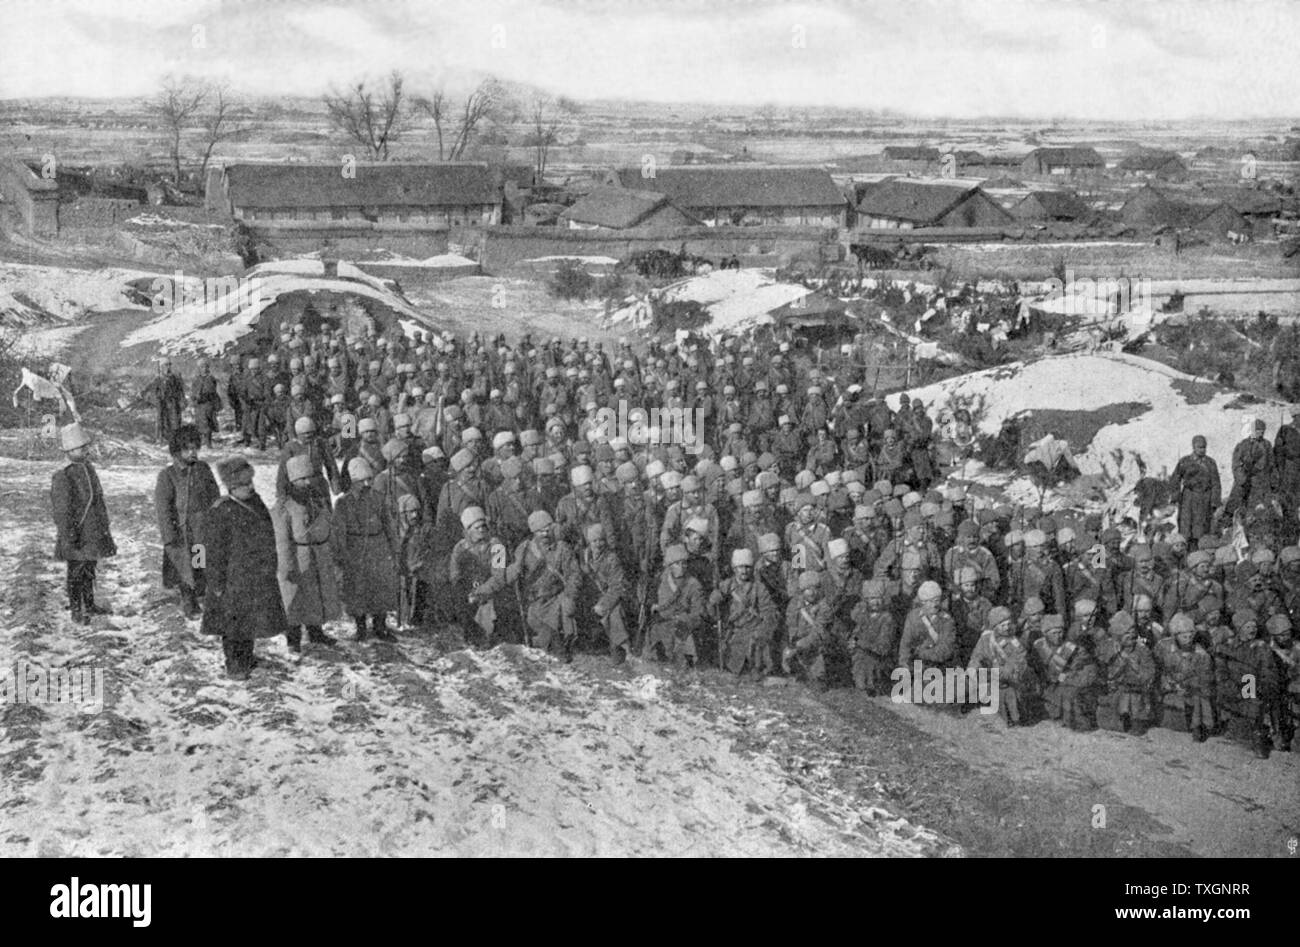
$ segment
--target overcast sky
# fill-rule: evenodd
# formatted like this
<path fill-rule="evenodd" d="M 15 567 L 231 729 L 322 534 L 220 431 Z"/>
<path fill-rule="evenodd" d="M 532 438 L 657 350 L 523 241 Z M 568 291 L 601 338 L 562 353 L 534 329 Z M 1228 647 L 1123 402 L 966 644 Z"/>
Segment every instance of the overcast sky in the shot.
<path fill-rule="evenodd" d="M 767 102 L 897 109 L 921 115 L 1062 117 L 1136 119 L 1287 117 L 1300 112 L 1300 3 L 1284 0 L 834 0 L 806 4 L 760 0 L 171 0 L 0 0 L 0 99 L 55 95 L 130 96 L 151 93 L 166 72 L 229 78 L 245 92 L 315 96 L 354 77 L 401 68 L 415 85 L 456 85 L 483 73 L 536 84 L 572 97 L 707 102 L 755 106 Z"/>

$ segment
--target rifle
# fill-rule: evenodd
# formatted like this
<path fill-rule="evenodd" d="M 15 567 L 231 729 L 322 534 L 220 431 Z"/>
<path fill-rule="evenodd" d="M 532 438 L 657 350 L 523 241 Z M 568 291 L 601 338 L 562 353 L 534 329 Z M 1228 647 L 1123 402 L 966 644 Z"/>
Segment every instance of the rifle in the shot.
<path fill-rule="evenodd" d="M 519 579 L 517 575 L 512 585 L 514 589 L 517 605 L 521 619 L 523 630 L 524 643 L 529 649 L 533 647 L 532 633 L 529 625 L 519 584 Z"/>

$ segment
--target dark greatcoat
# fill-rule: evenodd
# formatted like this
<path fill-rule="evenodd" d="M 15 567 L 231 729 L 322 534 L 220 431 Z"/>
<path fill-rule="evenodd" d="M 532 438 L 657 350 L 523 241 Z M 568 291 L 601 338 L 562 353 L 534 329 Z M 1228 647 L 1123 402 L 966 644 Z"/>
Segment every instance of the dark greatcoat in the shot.
<path fill-rule="evenodd" d="M 248 501 L 239 501 L 229 496 L 223 497 L 209 511 L 205 524 L 206 572 L 206 591 L 201 631 L 234 640 L 249 641 L 285 633 L 288 629 L 277 576 L 278 563 L 275 532 L 270 513 L 259 496 L 253 495 Z"/>
<path fill-rule="evenodd" d="M 72 462 L 52 476 L 51 499 L 56 531 L 55 558 L 66 561 L 95 561 L 115 555 L 117 550 L 111 535 L 104 495 L 97 473 L 89 462 Z"/>
<path fill-rule="evenodd" d="M 1180 534 L 1192 542 L 1211 532 L 1211 523 L 1214 510 L 1221 504 L 1221 483 L 1217 463 L 1207 456 L 1201 457 L 1191 454 L 1180 459 L 1171 476 L 1171 483 L 1178 495 L 1178 529 Z"/>
<path fill-rule="evenodd" d="M 342 602 L 350 615 L 368 615 L 396 611 L 399 604 L 397 554 L 400 544 L 397 524 L 388 513 L 381 497 L 370 488 L 357 487 L 340 497 L 334 511 L 333 529 L 330 536 L 334 557 L 339 569 Z"/>
<path fill-rule="evenodd" d="M 196 460 L 192 466 L 176 462 L 159 472 L 155 489 L 155 504 L 159 529 L 164 548 L 162 572 L 164 588 L 193 587 L 195 583 L 194 568 L 195 547 L 204 543 L 204 525 L 210 509 L 220 497 L 220 490 L 210 467 L 206 462 Z"/>

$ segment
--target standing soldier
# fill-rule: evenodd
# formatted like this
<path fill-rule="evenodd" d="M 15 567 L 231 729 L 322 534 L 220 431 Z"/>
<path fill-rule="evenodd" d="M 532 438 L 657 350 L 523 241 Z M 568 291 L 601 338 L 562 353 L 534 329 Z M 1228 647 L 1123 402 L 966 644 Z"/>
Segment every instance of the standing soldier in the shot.
<path fill-rule="evenodd" d="M 572 492 L 561 498 L 556 507 L 554 516 L 561 539 L 574 549 L 582 548 L 585 544 L 585 531 L 588 526 L 598 524 L 602 526 L 606 537 L 614 535 L 613 522 L 603 498 L 596 494 L 593 471 L 589 466 L 581 465 L 571 471 L 570 478 L 573 488 Z"/>
<path fill-rule="evenodd" d="M 117 550 L 111 534 L 103 491 L 97 474 L 88 458 L 88 449 L 93 439 L 76 422 L 60 429 L 61 445 L 69 463 L 52 476 L 51 499 L 56 531 L 56 558 L 67 562 L 66 586 L 72 620 L 79 624 L 90 624 L 91 616 L 110 614 L 110 610 L 94 603 L 94 587 L 97 560 L 115 555 Z"/>
<path fill-rule="evenodd" d="M 748 670 L 757 678 L 764 676 L 772 671 L 772 644 L 778 621 L 776 607 L 764 584 L 754 577 L 754 552 L 747 548 L 737 548 L 731 555 L 732 577 L 722 581 L 710 597 L 710 607 L 718 611 L 722 630 L 722 666 L 738 676 Z"/>
<path fill-rule="evenodd" d="M 246 459 L 237 456 L 221 461 L 216 470 L 229 493 L 213 506 L 204 525 L 206 591 L 201 632 L 221 636 L 228 675 L 235 679 L 247 679 L 255 663 L 254 641 L 289 632 L 277 579 L 277 541 L 271 515 L 253 488 L 254 470 Z"/>
<path fill-rule="evenodd" d="M 488 496 L 486 510 L 491 529 L 499 535 L 508 548 L 515 548 L 530 536 L 528 517 L 533 510 L 522 484 L 523 464 L 519 457 L 510 457 L 500 462 L 498 470 L 501 477 L 501 484 Z"/>
<path fill-rule="evenodd" d="M 471 627 L 479 631 L 483 648 L 493 647 L 497 626 L 496 596 L 506 585 L 506 547 L 500 540 L 490 535 L 487 517 L 482 507 L 472 506 L 465 509 L 459 517 L 465 536 L 453 546 L 449 562 L 449 580 L 457 592 L 457 600 L 461 613 L 461 623 L 468 639 Z"/>
<path fill-rule="evenodd" d="M 1273 470 L 1272 448 L 1264 438 L 1266 427 L 1264 420 L 1256 420 L 1252 436 L 1239 442 L 1234 449 L 1232 459 L 1234 482 L 1231 493 L 1225 508 L 1230 515 L 1239 509 L 1250 511 L 1260 502 L 1266 501 L 1272 488 Z"/>
<path fill-rule="evenodd" d="M 170 442 L 171 434 L 181 423 L 186 398 L 183 380 L 174 372 L 171 360 L 166 360 L 163 364 L 164 370 L 158 381 L 159 396 L 158 415 L 158 425 L 161 441 Z"/>
<path fill-rule="evenodd" d="M 399 543 L 397 522 L 384 507 L 383 500 L 372 490 L 373 472 L 365 458 L 355 457 L 348 461 L 349 488 L 335 508 L 331 537 L 332 550 L 341 578 L 341 595 L 344 608 L 356 623 L 356 640 L 363 641 L 371 634 L 383 641 L 396 640 L 387 624 L 387 613 L 398 609 L 398 570 L 395 556 Z"/>
<path fill-rule="evenodd" d="M 627 659 L 628 637 L 624 615 L 624 601 L 627 591 L 623 568 L 616 553 L 611 546 L 603 524 L 593 523 L 586 527 L 586 544 L 581 561 L 582 571 L 587 583 L 591 611 L 597 622 L 603 629 L 608 642 L 611 659 L 616 667 Z"/>
<path fill-rule="evenodd" d="M 957 543 L 945 553 L 943 571 L 950 588 L 960 584 L 956 578 L 963 567 L 971 567 L 977 572 L 980 594 L 989 597 L 996 595 L 1000 587 L 1000 576 L 997 564 L 990 550 L 980 544 L 978 525 L 972 520 L 966 519 L 957 526 Z"/>
<path fill-rule="evenodd" d="M 288 461 L 297 456 L 302 456 L 311 477 L 315 492 L 329 504 L 332 489 L 337 493 L 340 489 L 339 473 L 326 443 L 316 436 L 317 428 L 313 418 L 307 416 L 296 419 L 294 427 L 295 439 L 286 443 L 282 453 L 276 479 L 277 501 L 288 492 L 290 478 L 287 467 Z"/>
<path fill-rule="evenodd" d="M 243 442 L 250 446 L 255 442 L 260 450 L 265 450 L 268 434 L 266 411 L 267 404 L 272 395 L 273 385 L 259 370 L 260 364 L 258 359 L 250 358 L 247 364 L 248 370 L 239 394 L 243 409 Z"/>
<path fill-rule="evenodd" d="M 1267 676 L 1266 686 L 1261 687 L 1262 708 L 1273 730 L 1274 749 L 1285 752 L 1291 750 L 1297 723 L 1300 718 L 1300 645 L 1293 640 L 1292 621 L 1284 614 L 1277 614 L 1267 620 L 1266 629 L 1270 635 L 1269 650 L 1272 663 L 1272 673 Z"/>
<path fill-rule="evenodd" d="M 1291 410 L 1291 423 L 1280 426 L 1273 445 L 1273 457 L 1277 475 L 1277 488 L 1286 498 L 1286 505 L 1293 510 L 1300 499 L 1300 428 L 1296 423 L 1300 416 L 1300 406 L 1293 406 Z M 1181 527 L 1180 517 L 1180 532 L 1188 535 Z"/>
<path fill-rule="evenodd" d="M 528 523 L 532 536 L 517 548 L 514 559 L 507 568 L 506 582 L 520 582 L 526 604 L 525 623 L 532 636 L 532 646 L 549 652 L 554 644 L 559 647 L 564 661 L 570 662 L 576 637 L 575 604 L 581 576 L 576 558 L 567 543 L 557 539 L 554 519 L 542 510 L 530 514 Z"/>
<path fill-rule="evenodd" d="M 210 466 L 197 457 L 201 439 L 199 429 L 189 424 L 178 427 L 172 434 L 170 448 L 174 462 L 159 473 L 155 487 L 155 508 L 164 549 L 163 568 L 163 586 L 169 589 L 179 586 L 184 616 L 190 621 L 200 617 L 199 598 L 205 595 L 204 561 L 206 557 L 203 535 L 207 513 L 220 497 L 220 491 Z"/>
<path fill-rule="evenodd" d="M 332 517 L 328 494 L 322 495 L 317 482 L 319 471 L 314 469 L 309 455 L 299 454 L 289 458 L 286 465 L 288 488 L 273 512 L 279 563 L 278 575 L 289 625 L 286 637 L 291 651 L 301 654 L 302 627 L 306 627 L 309 642 L 330 646 L 336 641 L 324 632 L 323 625 L 342 614 L 335 577 L 331 545 Z"/>
<path fill-rule="evenodd" d="M 1171 485 L 1178 498 L 1178 532 L 1192 542 L 1196 542 L 1202 536 L 1211 534 L 1213 514 L 1222 502 L 1220 477 L 1216 462 L 1206 454 L 1207 442 L 1203 435 L 1193 437 L 1193 452 L 1179 460 L 1171 476 Z M 1283 436 L 1279 432 L 1279 443 Z"/>
<path fill-rule="evenodd" d="M 211 449 L 213 434 L 219 430 L 218 413 L 222 407 L 216 379 L 211 373 L 208 360 L 204 359 L 199 361 L 199 372 L 194 384 L 194 400 L 196 407 L 195 422 L 204 445 Z"/>
<path fill-rule="evenodd" d="M 980 593 L 980 576 L 977 568 L 967 565 L 958 569 L 955 584 L 960 593 L 950 599 L 950 612 L 954 620 L 957 638 L 957 660 L 964 662 L 968 660 L 975 646 L 988 626 L 987 617 L 994 605 Z"/>

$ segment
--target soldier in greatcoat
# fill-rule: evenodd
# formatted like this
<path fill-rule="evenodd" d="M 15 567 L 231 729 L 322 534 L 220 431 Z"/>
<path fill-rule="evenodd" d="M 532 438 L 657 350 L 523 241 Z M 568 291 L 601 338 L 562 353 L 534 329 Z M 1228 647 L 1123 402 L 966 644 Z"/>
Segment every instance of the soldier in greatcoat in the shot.
<path fill-rule="evenodd" d="M 472 506 L 462 511 L 460 519 L 465 536 L 453 547 L 449 561 L 449 576 L 460 610 L 461 624 L 468 634 L 478 638 L 484 647 L 495 645 L 499 630 L 498 598 L 506 586 L 507 548 L 501 540 L 490 533 L 488 519 L 482 507 Z"/>
<path fill-rule="evenodd" d="M 1200 537 L 1211 533 L 1213 514 L 1222 502 L 1220 474 L 1216 462 L 1206 454 L 1207 442 L 1204 436 L 1198 435 L 1193 438 L 1193 451 L 1179 460 L 1171 476 L 1171 485 L 1178 498 L 1178 532 L 1192 542 L 1197 541 Z"/>
<path fill-rule="evenodd" d="M 228 493 L 210 509 L 204 526 L 206 590 L 201 632 L 222 637 L 227 673 L 233 678 L 246 680 L 255 663 L 254 641 L 288 633 L 288 625 L 277 580 L 277 541 L 271 515 L 253 488 L 254 469 L 245 458 L 236 456 L 219 462 L 217 472 Z"/>
<path fill-rule="evenodd" d="M 371 634 L 383 641 L 391 641 L 395 638 L 388 626 L 388 613 L 398 610 L 398 570 L 396 555 L 400 544 L 398 524 L 372 487 L 374 472 L 364 457 L 353 457 L 347 464 L 349 487 L 335 507 L 331 542 L 340 580 L 343 606 L 355 622 L 358 642 L 367 639 Z"/>
<path fill-rule="evenodd" d="M 109 614 L 110 610 L 95 603 L 94 590 L 97 562 L 116 554 L 117 549 L 111 534 L 105 499 L 98 475 L 88 457 L 88 449 L 93 440 L 80 424 L 73 423 L 60 429 L 61 445 L 69 463 L 52 475 L 51 501 L 56 530 L 55 557 L 67 563 L 66 586 L 72 620 L 79 624 L 89 624 L 93 615 Z"/>
<path fill-rule="evenodd" d="M 581 565 L 585 581 L 585 607 L 580 606 L 580 611 L 585 613 L 588 609 L 603 630 L 608 643 L 611 659 L 616 667 L 626 659 L 629 639 L 624 616 L 624 608 L 630 592 L 623 568 L 602 523 L 591 523 L 585 529 L 586 547 L 582 552 Z"/>
<path fill-rule="evenodd" d="M 548 651 L 556 647 L 565 661 L 571 661 L 576 637 L 576 599 L 581 579 L 579 565 L 570 546 L 556 537 L 555 521 L 544 511 L 536 511 L 528 517 L 531 538 L 520 544 L 507 568 L 506 581 L 512 583 L 518 581 L 525 606 L 525 621 L 533 646 Z"/>
<path fill-rule="evenodd" d="M 199 599 L 205 595 L 205 569 L 204 524 L 209 510 L 220 497 L 220 490 L 210 466 L 197 458 L 202 437 L 197 427 L 185 424 L 173 431 L 169 445 L 174 462 L 159 472 L 154 491 L 156 514 L 164 550 L 162 570 L 164 588 L 180 588 L 183 613 L 190 621 L 200 616 Z"/>
<path fill-rule="evenodd" d="M 288 488 L 273 512 L 279 562 L 278 576 L 290 629 L 286 636 L 291 651 L 301 653 L 302 629 L 306 629 L 309 641 L 314 644 L 331 645 L 336 641 L 323 631 L 324 624 L 340 617 L 342 612 L 336 580 L 334 558 L 331 547 L 332 513 L 328 495 L 321 495 L 316 479 L 319 475 L 307 453 L 289 457 L 286 466 Z"/>

